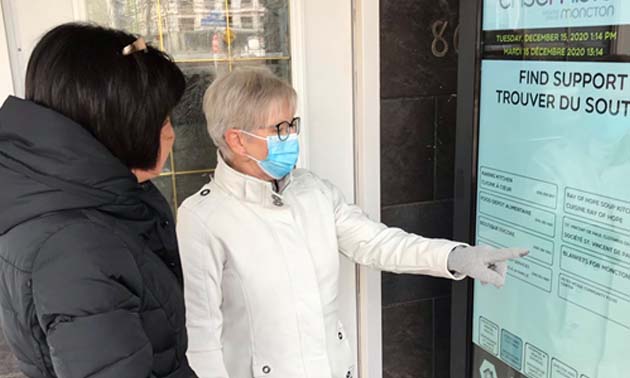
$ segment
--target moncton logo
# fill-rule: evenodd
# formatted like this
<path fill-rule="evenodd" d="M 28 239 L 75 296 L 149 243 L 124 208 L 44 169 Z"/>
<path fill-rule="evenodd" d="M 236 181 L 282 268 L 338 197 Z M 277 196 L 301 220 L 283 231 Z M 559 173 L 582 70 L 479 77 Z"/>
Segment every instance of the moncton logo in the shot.
<path fill-rule="evenodd" d="M 611 4 L 611 0 L 499 0 L 500 7 L 505 10 L 516 9 L 539 9 L 543 11 L 548 20 L 567 19 L 589 19 L 609 17 L 615 16 L 615 6 Z"/>

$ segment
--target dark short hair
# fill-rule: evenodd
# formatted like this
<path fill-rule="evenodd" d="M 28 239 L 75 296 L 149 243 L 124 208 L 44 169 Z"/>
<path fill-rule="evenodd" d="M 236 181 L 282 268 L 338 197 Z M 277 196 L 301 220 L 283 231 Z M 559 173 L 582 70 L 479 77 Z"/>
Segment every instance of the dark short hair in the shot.
<path fill-rule="evenodd" d="M 146 52 L 140 51 L 123 56 L 124 47 L 134 42 L 138 37 L 128 33 L 91 24 L 67 23 L 56 27 L 45 34 L 35 47 L 29 61 L 26 76 L 25 95 L 26 99 L 56 111 L 71 119 L 88 130 L 129 168 L 148 169 L 155 167 L 159 153 L 161 130 L 164 122 L 183 95 L 185 88 L 185 80 L 182 72 L 168 55 L 149 45 Z"/>

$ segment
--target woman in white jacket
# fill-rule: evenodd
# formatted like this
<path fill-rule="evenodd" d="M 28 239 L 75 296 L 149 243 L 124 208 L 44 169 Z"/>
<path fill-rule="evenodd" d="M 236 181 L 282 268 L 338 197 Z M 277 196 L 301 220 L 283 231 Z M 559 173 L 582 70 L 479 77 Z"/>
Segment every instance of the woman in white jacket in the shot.
<path fill-rule="evenodd" d="M 471 247 L 451 241 L 424 238 L 369 220 L 359 208 L 345 202 L 340 193 L 333 185 L 306 170 L 294 169 L 298 154 L 299 118 L 294 118 L 296 95 L 291 86 L 264 69 L 240 69 L 215 80 L 204 96 L 204 109 L 210 135 L 220 151 L 214 179 L 182 204 L 179 213 L 178 230 L 184 275 L 190 364 L 200 377 L 241 378 L 264 377 L 301 378 L 350 378 L 353 374 L 353 360 L 350 347 L 338 315 L 339 251 L 356 263 L 391 272 L 423 274 L 456 279 L 468 275 L 499 286 L 503 283 L 506 269 L 505 260 L 525 254 L 524 250 L 495 250 L 485 247 Z"/>

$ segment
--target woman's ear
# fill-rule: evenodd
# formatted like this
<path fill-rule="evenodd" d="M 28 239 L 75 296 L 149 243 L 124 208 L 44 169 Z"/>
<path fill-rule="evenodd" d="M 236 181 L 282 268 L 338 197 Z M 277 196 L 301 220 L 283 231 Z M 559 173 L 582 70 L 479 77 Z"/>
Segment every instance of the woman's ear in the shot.
<path fill-rule="evenodd" d="M 247 155 L 247 151 L 244 145 L 243 140 L 243 136 L 240 130 L 234 129 L 229 129 L 225 132 L 224 137 L 226 143 L 232 152 L 232 153 L 236 155 L 243 156 Z"/>

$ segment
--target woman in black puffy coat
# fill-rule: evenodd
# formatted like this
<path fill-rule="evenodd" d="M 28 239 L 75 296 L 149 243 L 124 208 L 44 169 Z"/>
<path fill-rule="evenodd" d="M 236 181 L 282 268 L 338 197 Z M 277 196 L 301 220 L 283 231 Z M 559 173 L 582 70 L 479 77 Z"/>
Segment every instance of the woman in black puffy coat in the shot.
<path fill-rule="evenodd" d="M 26 100 L 9 97 L 0 110 L 0 314 L 1 326 L 23 372 L 30 377 L 196 377 L 186 359 L 187 342 L 182 277 L 173 219 L 167 202 L 149 180 L 160 173 L 173 146 L 174 134 L 169 115 L 182 96 L 185 86 L 183 74 L 167 55 L 146 44 L 143 39 L 120 31 L 82 24 L 64 24 L 48 32 L 35 47 L 28 65 L 26 83 Z"/>

